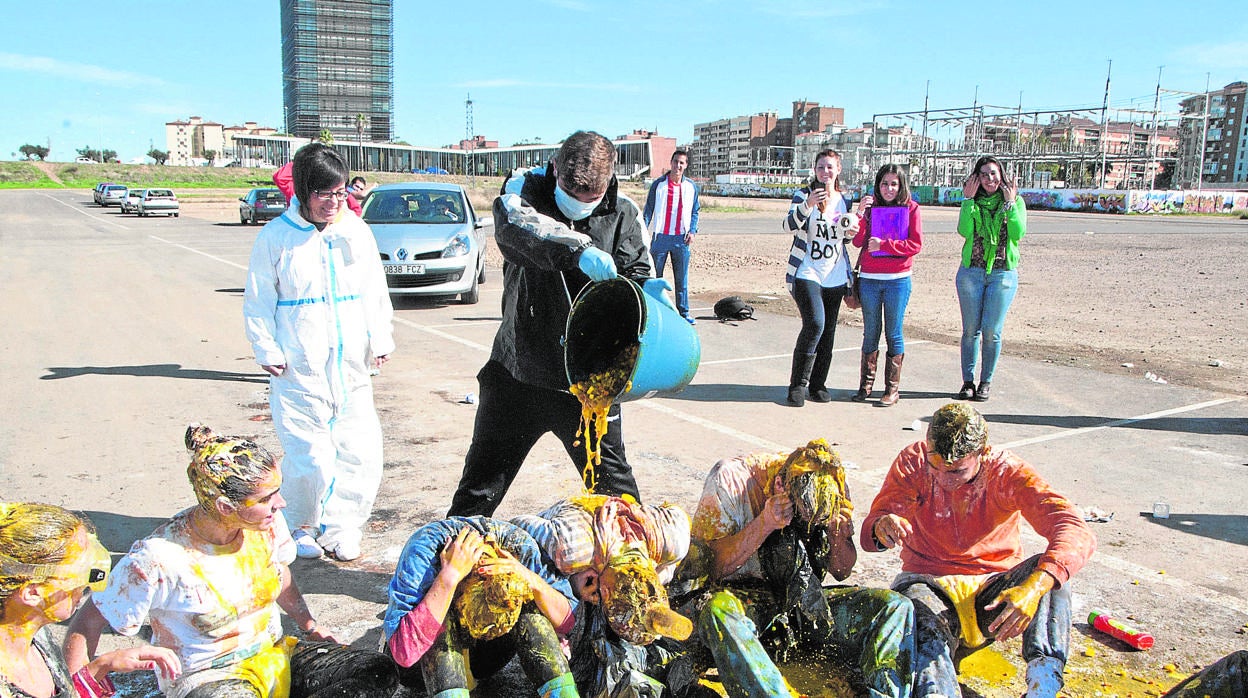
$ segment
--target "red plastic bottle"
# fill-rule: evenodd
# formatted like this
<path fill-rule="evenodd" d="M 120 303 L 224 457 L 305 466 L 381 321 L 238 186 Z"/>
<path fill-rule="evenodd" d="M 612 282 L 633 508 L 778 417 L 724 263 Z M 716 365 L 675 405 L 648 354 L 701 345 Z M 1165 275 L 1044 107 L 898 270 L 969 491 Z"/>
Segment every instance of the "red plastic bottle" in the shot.
<path fill-rule="evenodd" d="M 1138 650 L 1146 650 L 1154 646 L 1154 639 L 1151 634 L 1134 628 L 1112 618 L 1103 612 L 1094 611 L 1089 614 L 1088 621 L 1094 628 L 1126 643 Z"/>

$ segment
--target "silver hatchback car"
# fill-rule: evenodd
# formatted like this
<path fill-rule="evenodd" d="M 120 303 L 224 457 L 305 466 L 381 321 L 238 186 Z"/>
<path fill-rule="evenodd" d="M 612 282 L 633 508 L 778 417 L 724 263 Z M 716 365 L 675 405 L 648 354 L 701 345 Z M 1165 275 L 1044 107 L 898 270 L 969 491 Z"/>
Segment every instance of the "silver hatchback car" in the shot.
<path fill-rule="evenodd" d="M 370 227 L 377 242 L 390 293 L 397 295 L 459 296 L 464 304 L 473 304 L 479 301 L 479 285 L 485 282 L 484 223 L 478 220 L 462 187 L 454 184 L 411 182 L 376 186 L 363 203 L 363 219 Z"/>

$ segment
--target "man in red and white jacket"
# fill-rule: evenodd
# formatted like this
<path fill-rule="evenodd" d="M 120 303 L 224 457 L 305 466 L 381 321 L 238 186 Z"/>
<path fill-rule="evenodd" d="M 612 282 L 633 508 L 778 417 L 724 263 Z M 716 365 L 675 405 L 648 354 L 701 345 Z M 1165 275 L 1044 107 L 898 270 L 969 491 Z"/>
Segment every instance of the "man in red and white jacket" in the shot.
<path fill-rule="evenodd" d="M 689 158 L 687 151 L 678 149 L 672 155 L 669 172 L 655 180 L 650 187 L 642 216 L 652 237 L 650 248 L 655 265 L 656 278 L 662 278 L 667 257 L 672 256 L 677 310 L 691 324 L 697 324 L 689 312 L 688 295 L 688 269 L 690 257 L 690 247 L 697 232 L 699 212 L 699 190 L 693 182 L 683 177 Z"/>

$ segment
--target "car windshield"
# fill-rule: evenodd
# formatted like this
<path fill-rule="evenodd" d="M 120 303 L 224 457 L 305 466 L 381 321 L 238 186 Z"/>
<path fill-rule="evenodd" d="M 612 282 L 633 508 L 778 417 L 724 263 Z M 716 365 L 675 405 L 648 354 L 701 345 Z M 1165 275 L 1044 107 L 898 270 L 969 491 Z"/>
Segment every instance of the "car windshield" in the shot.
<path fill-rule="evenodd" d="M 127 190 L 127 187 L 123 186 L 111 186 L 107 188 L 107 191 L 112 192 L 123 192 Z"/>
<path fill-rule="evenodd" d="M 173 193 L 169 190 L 158 190 L 155 189 L 151 190 L 147 190 L 146 195 L 150 198 L 173 198 Z"/>
<path fill-rule="evenodd" d="M 458 192 L 439 190 L 412 190 L 408 191 L 375 191 L 364 204 L 363 218 L 366 222 L 393 224 L 402 223 L 451 224 L 462 223 L 465 219 L 462 198 Z"/>
<path fill-rule="evenodd" d="M 256 202 L 285 204 L 285 198 L 279 190 L 273 189 L 275 190 L 266 190 L 256 191 Z"/>

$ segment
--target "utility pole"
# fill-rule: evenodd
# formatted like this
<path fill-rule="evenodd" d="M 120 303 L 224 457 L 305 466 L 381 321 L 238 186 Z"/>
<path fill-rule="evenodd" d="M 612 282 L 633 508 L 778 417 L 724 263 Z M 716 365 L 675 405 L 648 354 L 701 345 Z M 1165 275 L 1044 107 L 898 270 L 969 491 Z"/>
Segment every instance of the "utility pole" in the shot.
<path fill-rule="evenodd" d="M 1107 118 L 1111 87 L 1110 83 L 1112 72 L 1112 59 L 1110 59 L 1104 96 L 1102 112 L 1102 130 L 1100 138 L 1101 161 L 1100 168 L 1099 188 L 1104 190 L 1106 179 L 1106 163 L 1108 132 L 1108 123 Z"/>
<path fill-rule="evenodd" d="M 475 143 L 473 139 L 473 103 L 469 93 L 465 102 L 466 112 L 466 145 L 468 152 L 467 160 L 468 178 L 469 189 L 475 188 L 475 169 L 473 161 L 472 151 L 475 147 Z"/>
<path fill-rule="evenodd" d="M 922 127 L 922 144 L 924 155 L 922 168 L 923 166 L 924 181 L 931 181 L 934 185 L 934 180 L 929 169 L 929 159 L 927 154 L 928 148 L 928 119 L 929 113 L 930 79 L 926 81 L 924 107 Z"/>
<path fill-rule="evenodd" d="M 1199 154 L 1199 163 L 1196 181 L 1196 187 L 1199 192 L 1202 189 L 1205 163 L 1205 151 L 1207 144 L 1208 123 L 1211 104 L 1210 91 L 1210 73 L 1207 72 L 1206 89 L 1204 95 L 1204 110 L 1202 122 L 1202 136 Z"/>
<path fill-rule="evenodd" d="M 1150 192 L 1156 188 L 1156 182 L 1158 162 L 1157 156 L 1159 147 L 1158 140 L 1158 119 L 1160 99 L 1161 83 L 1161 77 L 1164 66 L 1159 66 L 1157 83 L 1152 121 L 1152 133 L 1150 147 L 1150 160 L 1149 167 L 1151 175 L 1150 186 Z"/>

